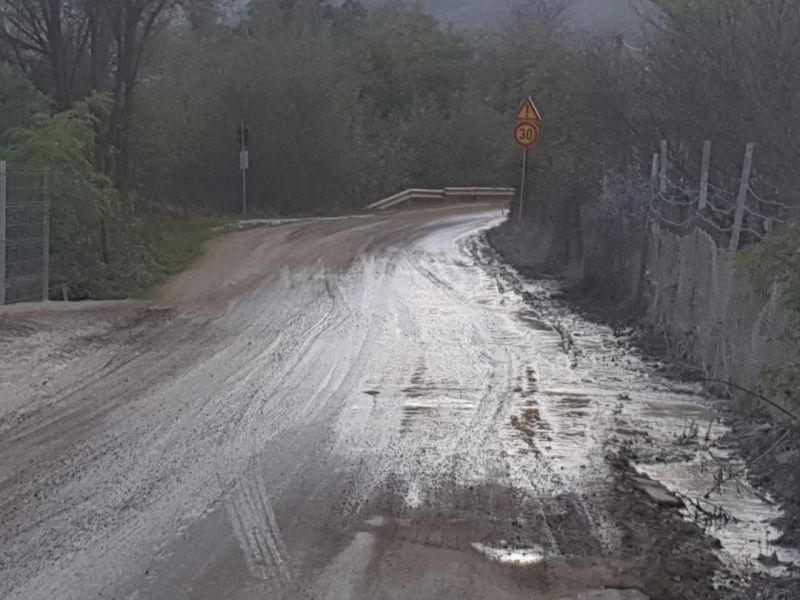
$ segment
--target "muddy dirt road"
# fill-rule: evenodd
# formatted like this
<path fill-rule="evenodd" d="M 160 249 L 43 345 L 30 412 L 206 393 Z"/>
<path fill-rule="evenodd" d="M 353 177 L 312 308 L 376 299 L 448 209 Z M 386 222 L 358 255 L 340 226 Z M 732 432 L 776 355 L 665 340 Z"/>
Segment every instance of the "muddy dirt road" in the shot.
<path fill-rule="evenodd" d="M 220 238 L 196 267 L 161 290 L 153 304 L 110 304 L 86 309 L 6 312 L 0 322 L 0 597 L 31 600 L 107 598 L 163 599 L 362 598 L 410 599 L 485 598 L 716 598 L 748 577 L 737 563 L 765 551 L 769 510 L 749 503 L 753 522 L 737 521 L 737 534 L 714 522 L 722 547 L 672 506 L 649 494 L 630 476 L 639 461 L 679 487 L 690 485 L 698 455 L 712 455 L 725 429 L 692 387 L 661 379 L 621 339 L 559 306 L 546 283 L 526 283 L 493 259 L 479 233 L 500 217 L 497 208 L 464 207 L 256 229 Z M 735 540 L 765 537 L 741 547 L 726 542 L 725 531 Z M 688 421 L 702 424 L 701 443 L 692 437 Z"/>

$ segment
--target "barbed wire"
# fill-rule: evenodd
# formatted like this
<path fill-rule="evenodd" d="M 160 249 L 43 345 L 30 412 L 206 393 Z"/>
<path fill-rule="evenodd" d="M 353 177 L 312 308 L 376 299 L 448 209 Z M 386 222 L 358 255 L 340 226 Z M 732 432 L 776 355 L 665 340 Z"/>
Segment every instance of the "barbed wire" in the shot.
<path fill-rule="evenodd" d="M 663 223 L 676 227 L 681 228 L 685 227 L 693 222 L 694 218 L 692 217 L 686 220 L 681 222 L 673 221 L 671 219 L 667 219 L 658 209 L 653 201 L 651 201 L 651 209 L 652 213 L 658 216 Z"/>
<path fill-rule="evenodd" d="M 723 196 L 727 196 L 728 198 L 733 199 L 736 197 L 736 193 L 720 187 L 713 184 L 713 183 L 709 182 L 708 185 L 710 191 L 713 191 L 718 194 Z"/>
<path fill-rule="evenodd" d="M 758 238 L 759 240 L 763 240 L 765 238 L 765 234 L 759 233 L 754 230 L 750 228 L 743 227 L 741 230 L 742 233 L 749 233 L 754 236 Z"/>
<path fill-rule="evenodd" d="M 702 213 L 698 211 L 696 215 L 699 219 L 718 231 L 722 233 L 731 233 L 733 229 L 732 225 L 727 227 L 723 227 L 706 218 Z"/>
<path fill-rule="evenodd" d="M 664 202 L 671 205 L 676 206 L 692 207 L 696 205 L 696 201 L 684 200 L 675 200 L 670 198 L 666 196 L 662 193 L 658 191 L 658 197 Z"/>
<path fill-rule="evenodd" d="M 706 207 L 715 213 L 727 215 L 731 215 L 735 210 L 734 206 L 729 208 L 724 209 L 717 207 L 714 203 L 707 199 Z"/>
<path fill-rule="evenodd" d="M 668 180 L 667 181 L 667 187 L 673 190 L 675 190 L 686 196 L 695 197 L 700 193 L 698 191 L 694 190 L 681 186 L 675 184 Z"/>
<path fill-rule="evenodd" d="M 781 202 L 770 200 L 766 200 L 761 197 L 755 192 L 751 186 L 748 186 L 748 190 L 751 195 L 759 202 L 765 204 L 769 206 L 774 206 L 790 211 L 795 211 L 800 210 L 800 206 L 796 205 L 794 206 L 785 204 Z"/>
<path fill-rule="evenodd" d="M 744 207 L 744 212 L 753 217 L 761 219 L 765 221 L 769 220 L 784 223 L 788 220 L 780 217 L 765 215 L 751 209 L 746 205 Z"/>

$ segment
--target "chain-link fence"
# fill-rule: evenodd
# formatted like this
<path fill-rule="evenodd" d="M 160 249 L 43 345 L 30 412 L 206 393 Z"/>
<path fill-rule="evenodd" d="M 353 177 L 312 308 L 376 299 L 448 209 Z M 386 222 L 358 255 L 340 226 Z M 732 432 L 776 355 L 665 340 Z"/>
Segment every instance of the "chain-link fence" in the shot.
<path fill-rule="evenodd" d="M 49 207 L 47 170 L 37 170 L 8 168 L 5 162 L 0 162 L 0 305 L 19 302 L 48 300 L 49 291 Z"/>

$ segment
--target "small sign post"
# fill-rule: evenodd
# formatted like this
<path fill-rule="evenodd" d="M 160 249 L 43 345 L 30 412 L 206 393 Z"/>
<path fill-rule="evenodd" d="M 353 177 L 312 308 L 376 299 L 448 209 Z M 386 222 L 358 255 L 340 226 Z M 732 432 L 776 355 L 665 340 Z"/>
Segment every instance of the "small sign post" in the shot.
<path fill-rule="evenodd" d="M 243 216 L 247 216 L 247 178 L 246 174 L 249 167 L 249 149 L 250 135 L 249 130 L 246 125 L 240 124 L 237 136 L 240 147 L 239 164 L 242 175 L 242 210 Z"/>
<path fill-rule="evenodd" d="M 523 147 L 522 173 L 519 202 L 519 214 L 518 216 L 520 228 L 522 225 L 525 191 L 525 185 L 527 177 L 528 163 L 528 151 L 537 143 L 540 136 L 540 129 L 542 118 L 532 98 L 528 97 L 523 102 L 516 116 L 517 124 L 514 131 L 514 138 L 517 144 Z"/>

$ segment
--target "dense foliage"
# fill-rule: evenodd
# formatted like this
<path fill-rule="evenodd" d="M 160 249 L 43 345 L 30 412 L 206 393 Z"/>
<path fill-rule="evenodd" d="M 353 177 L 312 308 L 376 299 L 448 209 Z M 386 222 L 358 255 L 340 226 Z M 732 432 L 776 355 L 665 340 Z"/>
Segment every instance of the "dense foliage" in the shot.
<path fill-rule="evenodd" d="M 756 245 L 739 256 L 739 264 L 752 280 L 754 287 L 765 295 L 771 292 L 777 286 L 794 321 L 794 327 L 790 334 L 794 342 L 800 344 L 800 227 L 795 225 L 784 229 L 780 234 L 771 236 L 764 243 Z M 784 368 L 765 371 L 762 376 L 762 384 L 770 394 L 788 401 L 800 408 L 800 364 L 787 364 Z"/>
<path fill-rule="evenodd" d="M 475 78 L 479 45 L 459 34 L 442 30 L 433 18 L 408 5 L 368 11 L 353 1 L 336 8 L 315 2 L 282 3 L 262 0 L 252 3 L 248 19 L 235 28 L 217 25 L 197 31 L 180 30 L 161 37 L 150 56 L 137 102 L 139 117 L 134 124 L 136 185 L 144 196 L 221 210 L 235 210 L 239 204 L 237 127 L 244 122 L 251 132 L 249 186 L 252 209 L 261 212 L 320 213 L 352 209 L 407 185 L 493 184 L 503 182 L 509 154 L 506 112 L 514 106 L 488 107 Z"/>

